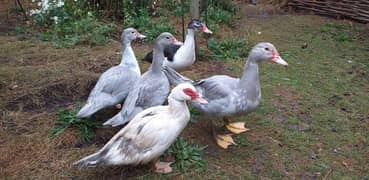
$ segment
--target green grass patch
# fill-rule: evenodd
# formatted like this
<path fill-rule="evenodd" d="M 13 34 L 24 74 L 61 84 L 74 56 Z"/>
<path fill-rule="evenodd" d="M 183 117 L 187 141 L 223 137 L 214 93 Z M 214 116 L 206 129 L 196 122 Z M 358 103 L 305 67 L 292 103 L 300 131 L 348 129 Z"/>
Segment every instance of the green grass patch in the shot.
<path fill-rule="evenodd" d="M 192 122 L 196 122 L 196 118 L 198 118 L 201 114 L 201 112 L 197 109 L 192 106 L 189 107 L 190 115 L 191 119 L 189 120 Z"/>
<path fill-rule="evenodd" d="M 204 150 L 207 146 L 200 147 L 197 145 L 192 145 L 187 142 L 182 138 L 178 138 L 176 142 L 170 147 L 169 152 L 170 154 L 174 155 L 175 159 L 174 166 L 178 171 L 184 172 L 191 169 L 195 169 L 201 171 L 207 170 L 206 169 L 207 165 L 206 161 L 202 158 L 202 154 Z"/>
<path fill-rule="evenodd" d="M 67 128 L 75 128 L 79 129 L 81 139 L 85 141 L 90 141 L 91 139 L 94 135 L 94 131 L 97 127 L 101 126 L 100 125 L 90 118 L 79 118 L 76 116 L 81 107 L 80 103 L 76 103 L 76 108 L 72 109 L 63 109 L 59 110 L 57 118 L 57 120 L 53 129 L 52 130 L 52 137 L 54 137 L 58 136 L 64 132 Z"/>
<path fill-rule="evenodd" d="M 249 51 L 248 44 L 248 43 L 246 39 L 223 40 L 217 41 L 213 39 L 209 39 L 207 42 L 209 50 L 211 51 L 210 57 L 216 59 L 235 59 L 247 56 Z"/>
<path fill-rule="evenodd" d="M 342 42 L 349 41 L 353 41 L 355 40 L 350 34 L 350 26 L 347 24 L 338 24 L 330 22 L 327 22 L 321 26 L 320 31 L 322 33 L 329 34 L 335 41 Z"/>

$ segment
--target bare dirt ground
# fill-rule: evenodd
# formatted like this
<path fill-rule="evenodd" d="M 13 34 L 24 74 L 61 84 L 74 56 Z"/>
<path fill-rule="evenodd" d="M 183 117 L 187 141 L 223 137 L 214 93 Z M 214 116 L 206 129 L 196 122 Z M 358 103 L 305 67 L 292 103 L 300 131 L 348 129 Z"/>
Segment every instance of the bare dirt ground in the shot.
<path fill-rule="evenodd" d="M 205 172 L 190 170 L 184 173 L 176 172 L 166 175 L 154 175 L 148 166 L 128 167 L 113 167 L 85 170 L 78 170 L 71 167 L 73 162 L 97 150 L 119 129 L 99 128 L 91 143 L 84 143 L 79 137 L 77 130 L 69 129 L 57 138 L 51 138 L 51 130 L 55 123 L 58 109 L 71 107 L 77 101 L 84 101 L 100 74 L 120 61 L 120 44 L 116 40 L 104 46 L 91 47 L 79 46 L 68 49 L 56 49 L 48 42 L 41 42 L 34 38 L 19 39 L 9 28 L 2 29 L 0 36 L 0 118 L 0 177 L 8 179 L 116 179 L 135 178 L 140 179 L 153 178 L 184 179 L 188 178 L 221 179 L 247 178 L 252 179 L 324 179 L 328 178 L 365 179 L 369 178 L 368 169 L 369 157 L 368 142 L 369 119 L 368 108 L 369 78 L 368 67 L 369 47 L 367 42 L 369 35 L 367 26 L 344 21 L 337 21 L 314 15 L 280 14 L 261 7 L 244 6 L 234 27 L 221 26 L 215 36 L 219 38 L 237 38 L 246 37 L 251 45 L 261 41 L 272 41 L 280 51 L 282 56 L 290 63 L 291 68 L 285 69 L 271 65 L 262 65 L 260 74 L 264 100 L 257 112 L 238 119 L 246 122 L 251 131 L 235 138 L 238 145 L 226 150 L 217 148 L 210 136 L 209 117 L 199 116 L 195 123 L 190 123 L 182 135 L 186 140 L 202 146 L 207 145 L 204 157 L 209 166 Z M 184 74 L 194 78 L 205 77 L 216 74 L 239 75 L 245 60 L 221 61 L 202 59 Z M 327 22 L 350 24 L 365 30 L 355 31 L 356 41 L 340 44 L 318 30 Z M 150 45 L 135 43 L 133 47 L 139 60 L 150 50 Z M 97 113 L 95 120 L 101 123 L 118 111 L 113 109 Z M 148 68 L 149 64 L 140 61 L 143 72 Z M 306 50 L 300 47 L 305 43 L 309 44 Z M 355 62 L 348 65 L 347 60 Z"/>

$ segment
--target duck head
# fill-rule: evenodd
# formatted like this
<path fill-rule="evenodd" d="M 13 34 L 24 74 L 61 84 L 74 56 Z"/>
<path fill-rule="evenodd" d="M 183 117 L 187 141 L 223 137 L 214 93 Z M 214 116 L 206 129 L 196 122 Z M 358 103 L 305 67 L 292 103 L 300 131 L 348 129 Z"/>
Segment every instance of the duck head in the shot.
<path fill-rule="evenodd" d="M 164 49 L 164 47 L 169 45 L 172 44 L 181 45 L 181 42 L 176 39 L 172 34 L 168 32 L 163 32 L 165 33 L 161 33 L 157 38 L 155 42 L 155 45 Z"/>
<path fill-rule="evenodd" d="M 190 23 L 188 24 L 188 28 L 191 29 L 195 30 L 196 31 L 200 31 L 205 33 L 212 34 L 212 31 L 209 30 L 206 25 L 199 20 L 197 19 L 192 19 Z"/>
<path fill-rule="evenodd" d="M 188 83 L 180 83 L 182 84 L 178 84 L 172 91 L 170 97 L 178 101 L 195 101 L 202 104 L 207 104 L 208 102 L 199 95 L 194 86 Z"/>
<path fill-rule="evenodd" d="M 273 44 L 266 42 L 261 42 L 254 46 L 251 51 L 249 56 L 251 56 L 251 58 L 258 62 L 261 61 L 268 61 L 276 63 L 282 65 L 286 66 L 289 64 L 281 58 L 277 50 Z"/>
<path fill-rule="evenodd" d="M 138 39 L 142 39 L 146 37 L 146 36 L 141 34 L 134 28 L 127 28 L 122 32 L 121 37 L 122 44 L 123 43 L 128 43 L 134 40 Z"/>

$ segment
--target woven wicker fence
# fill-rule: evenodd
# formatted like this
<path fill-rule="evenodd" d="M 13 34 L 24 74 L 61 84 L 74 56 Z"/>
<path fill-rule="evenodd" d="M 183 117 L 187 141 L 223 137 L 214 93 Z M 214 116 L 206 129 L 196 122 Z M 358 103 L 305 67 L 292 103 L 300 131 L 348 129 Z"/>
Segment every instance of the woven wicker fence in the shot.
<path fill-rule="evenodd" d="M 359 21 L 365 23 L 369 23 L 369 0 L 291 0 L 288 2 L 288 6 L 293 7 L 299 9 L 309 10 L 322 15 L 332 16 L 338 18 L 348 18 Z"/>

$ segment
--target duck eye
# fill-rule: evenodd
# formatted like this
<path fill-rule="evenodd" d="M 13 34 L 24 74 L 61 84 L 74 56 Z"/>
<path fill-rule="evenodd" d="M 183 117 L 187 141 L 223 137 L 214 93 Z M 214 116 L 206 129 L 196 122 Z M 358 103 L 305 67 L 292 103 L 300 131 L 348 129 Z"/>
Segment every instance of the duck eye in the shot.
<path fill-rule="evenodd" d="M 136 33 L 132 31 L 131 33 L 133 34 Z"/>
<path fill-rule="evenodd" d="M 267 51 L 271 50 L 270 49 L 266 47 L 267 48 L 263 48 Z"/>
<path fill-rule="evenodd" d="M 170 39 L 171 38 L 167 36 L 166 39 Z"/>

